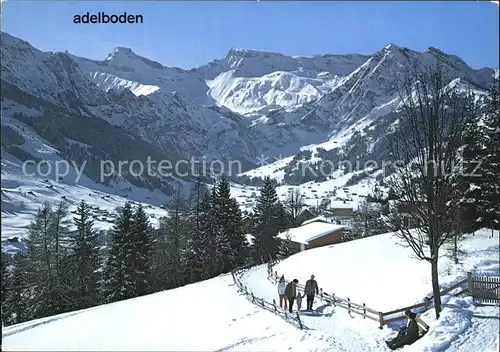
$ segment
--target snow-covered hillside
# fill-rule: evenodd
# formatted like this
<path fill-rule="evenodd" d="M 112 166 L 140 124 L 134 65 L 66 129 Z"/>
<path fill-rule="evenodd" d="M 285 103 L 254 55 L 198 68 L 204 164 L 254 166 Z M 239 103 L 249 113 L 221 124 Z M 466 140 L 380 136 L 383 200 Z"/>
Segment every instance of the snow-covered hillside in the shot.
<path fill-rule="evenodd" d="M 272 268 L 288 280 L 296 278 L 303 284 L 313 273 L 323 291 L 335 295 L 359 304 L 364 303 L 370 308 L 384 312 L 422 302 L 425 297 L 432 296 L 432 289 L 430 279 L 430 264 L 415 259 L 411 249 L 401 247 L 401 241 L 389 233 L 350 242 L 308 250 L 294 255 Z M 422 339 L 404 349 L 410 351 L 466 351 L 471 348 L 483 351 L 495 351 L 500 323 L 500 313 L 497 306 L 480 306 L 473 303 L 471 297 L 455 297 L 448 295 L 444 297 L 444 309 L 440 320 L 436 322 L 433 309 L 421 314 L 422 319 L 431 327 L 429 333 Z M 345 309 L 329 307 L 317 299 L 315 306 L 315 314 L 303 314 L 304 325 L 331 333 L 337 343 L 353 351 L 382 351 L 386 349 L 378 343 L 392 333 L 398 326 L 384 326 L 383 331 L 377 332 L 376 322 L 365 320 L 360 316 L 350 317 Z M 500 249 L 498 231 L 491 239 L 491 230 L 480 230 L 473 235 L 469 235 L 462 245 L 465 253 L 460 260 L 460 264 L 456 265 L 442 253 L 439 271 L 441 288 L 448 287 L 465 278 L 468 270 L 479 276 L 500 276 L 500 261 L 498 256 Z M 242 281 L 257 296 L 268 300 L 277 299 L 277 287 L 269 281 L 262 280 L 267 274 L 266 265 L 249 271 L 242 277 Z"/>
<path fill-rule="evenodd" d="M 300 331 L 273 314 L 262 310 L 253 305 L 238 294 L 230 275 L 225 275 L 218 278 L 155 294 L 125 301 L 37 320 L 2 329 L 2 346 L 4 350 L 15 351 L 63 351 L 67 350 L 134 351 L 164 351 L 168 350 L 185 351 L 260 351 L 264 350 L 327 351 L 330 347 L 324 332 L 315 331 Z"/>
<path fill-rule="evenodd" d="M 397 324 L 378 330 L 376 322 L 357 316 L 351 317 L 346 310 L 316 300 L 314 313 L 300 312 L 302 321 L 310 329 L 300 330 L 273 314 L 247 301 L 244 295 L 239 294 L 229 274 L 176 289 L 124 301 L 28 322 L 4 328 L 2 332 L 2 348 L 9 351 L 120 350 L 247 351 L 389 351 L 383 341 L 396 334 Z M 411 258 L 408 251 L 397 246 L 390 233 L 352 242 L 310 250 L 291 256 L 275 268 L 289 279 L 296 277 L 303 283 L 313 272 L 323 290 L 358 299 L 383 310 L 413 303 L 429 293 L 430 285 L 428 281 L 430 270 L 427 265 Z M 445 296 L 442 318 L 436 323 L 431 310 L 420 316 L 431 326 L 428 334 L 413 345 L 405 347 L 403 351 L 450 352 L 482 351 L 492 352 L 498 349 L 499 312 L 497 306 L 476 306 L 470 298 Z M 479 275 L 499 275 L 498 234 L 491 240 L 488 232 L 480 231 L 466 241 L 464 248 L 468 253 L 462 264 L 455 266 L 446 260 L 442 263 L 440 274 L 443 285 L 462 278 L 468 269 Z M 258 266 L 244 273 L 241 279 L 255 295 L 270 300 L 277 299 L 276 286 L 268 281 L 265 266 Z M 376 258 L 369 257 L 374 247 L 378 249 Z M 374 287 L 375 278 L 383 281 Z"/>
<path fill-rule="evenodd" d="M 432 296 L 432 285 L 430 279 L 430 263 L 416 259 L 411 249 L 402 247 L 403 242 L 390 233 L 370 237 L 363 239 L 301 252 L 278 264 L 274 269 L 289 279 L 296 278 L 303 284 L 313 273 L 325 292 L 332 293 L 344 298 L 350 297 L 353 302 L 363 303 L 378 311 L 388 311 L 422 302 L 425 296 Z M 439 267 L 440 283 L 441 287 L 448 287 L 465 278 L 468 270 L 477 275 L 500 276 L 500 261 L 498 257 L 500 248 L 498 230 L 491 239 L 491 230 L 485 229 L 468 236 L 462 245 L 466 253 L 460 260 L 460 265 L 454 265 L 451 259 L 447 258 L 444 250 L 441 251 L 442 260 Z"/>
<path fill-rule="evenodd" d="M 23 167 L 24 163 L 16 157 L 2 149 L 1 169 L 2 215 L 1 231 L 2 235 L 2 249 L 7 252 L 16 252 L 24 247 L 17 242 L 6 241 L 16 237 L 20 240 L 26 236 L 28 227 L 39 208 L 46 202 L 54 205 L 61 201 L 67 202 L 70 211 L 74 210 L 79 202 L 84 200 L 94 208 L 94 219 L 97 230 L 106 230 L 110 227 L 113 214 L 116 208 L 123 206 L 126 201 L 131 201 L 136 204 L 142 203 L 146 211 L 151 217 L 151 222 L 155 225 L 160 217 L 166 215 L 166 211 L 159 207 L 168 204 L 170 197 L 161 192 L 150 190 L 136 186 L 123 177 L 119 177 L 108 185 L 93 180 L 82 173 L 83 167 L 73 163 L 69 163 L 61 157 L 60 152 L 50 143 L 18 120 L 2 116 L 2 125 L 7 126 L 22 133 L 24 141 L 18 148 L 34 160 L 46 160 L 38 166 L 27 164 Z M 181 180 L 176 180 L 182 185 L 188 186 Z M 67 141 L 71 144 L 77 142 Z"/>

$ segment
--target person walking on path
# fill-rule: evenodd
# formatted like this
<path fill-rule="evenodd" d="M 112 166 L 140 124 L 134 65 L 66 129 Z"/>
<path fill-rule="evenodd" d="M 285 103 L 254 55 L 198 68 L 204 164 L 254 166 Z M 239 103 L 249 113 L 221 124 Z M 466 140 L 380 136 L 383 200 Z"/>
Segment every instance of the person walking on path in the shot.
<path fill-rule="evenodd" d="M 319 294 L 319 291 L 317 282 L 314 275 L 311 275 L 311 279 L 307 280 L 305 286 L 304 292 L 307 298 L 307 310 L 310 311 L 312 310 L 315 294 Z"/>
<path fill-rule="evenodd" d="M 287 298 L 285 294 L 285 290 L 287 285 L 283 276 L 282 275 L 279 281 L 278 286 L 279 302 L 280 308 L 283 308 L 283 304 L 285 311 L 287 308 Z"/>
<path fill-rule="evenodd" d="M 293 305 L 295 299 L 297 294 L 297 287 L 298 281 L 299 280 L 295 279 L 292 282 L 288 283 L 288 284 L 285 289 L 285 294 L 288 300 L 289 306 L 289 312 L 292 313 Z"/>

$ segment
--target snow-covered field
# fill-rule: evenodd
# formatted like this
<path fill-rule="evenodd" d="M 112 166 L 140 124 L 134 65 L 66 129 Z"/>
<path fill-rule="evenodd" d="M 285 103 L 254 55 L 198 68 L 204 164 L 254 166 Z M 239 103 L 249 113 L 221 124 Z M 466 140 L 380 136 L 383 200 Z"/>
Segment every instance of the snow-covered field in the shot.
<path fill-rule="evenodd" d="M 162 350 L 195 351 L 383 351 L 387 350 L 384 340 L 395 334 L 396 325 L 379 330 L 376 322 L 357 316 L 352 317 L 342 308 L 329 306 L 316 300 L 313 313 L 300 312 L 307 330 L 299 330 L 272 313 L 262 309 L 246 300 L 245 296 L 238 293 L 230 275 L 222 275 L 213 279 L 176 289 L 116 303 L 42 319 L 4 328 L 2 332 L 3 349 L 11 351 L 113 350 L 158 351 Z M 295 255 L 278 264 L 276 269 L 290 279 L 296 276 L 303 284 L 312 272 L 325 291 L 351 297 L 354 302 L 362 301 L 375 308 L 384 310 L 411 304 L 427 295 L 430 289 L 428 264 L 418 263 L 409 256 L 409 252 L 396 246 L 390 233 L 352 242 L 310 250 Z M 489 352 L 498 351 L 499 311 L 497 306 L 480 306 L 473 303 L 471 298 L 445 296 L 441 319 L 436 323 L 432 309 L 420 315 L 431 326 L 428 334 L 411 346 L 406 346 L 404 351 L 480 351 Z M 491 240 L 489 231 L 479 231 L 465 242 L 464 248 L 469 254 L 458 266 L 443 258 L 440 274 L 443 285 L 462 278 L 466 271 L 471 270 L 476 274 L 499 275 L 500 267 L 498 258 L 499 250 L 498 233 Z M 271 301 L 277 298 L 276 286 L 267 280 L 266 266 L 257 266 L 242 274 L 242 281 L 255 295 Z"/>

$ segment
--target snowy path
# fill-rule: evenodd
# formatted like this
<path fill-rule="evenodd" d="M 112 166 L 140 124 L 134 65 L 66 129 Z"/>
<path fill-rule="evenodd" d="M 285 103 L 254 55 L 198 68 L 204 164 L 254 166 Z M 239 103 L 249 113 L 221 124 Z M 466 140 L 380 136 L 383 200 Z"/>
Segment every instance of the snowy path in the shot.
<path fill-rule="evenodd" d="M 314 331 L 298 330 L 273 314 L 255 306 L 238 293 L 229 275 L 223 275 L 213 279 L 171 290 L 119 302 L 2 328 L 2 349 L 12 351 L 75 351 L 79 350 L 110 351 L 245 351 L 304 351 L 325 352 L 332 351 L 332 344 L 320 332 Z"/>
<path fill-rule="evenodd" d="M 312 330 L 321 331 L 336 351 L 379 351 L 390 350 L 385 346 L 384 337 L 385 333 L 379 330 L 376 323 L 357 316 L 351 317 L 345 309 L 333 307 L 318 299 L 315 299 L 313 314 L 301 310 L 300 315 L 301 319 L 305 326 Z M 275 299 L 278 304 L 278 298 L 276 285 L 267 280 L 267 270 L 265 265 L 250 269 L 242 274 L 241 281 L 251 291 L 257 296 L 271 302 Z M 306 303 L 304 298 L 302 310 Z"/>

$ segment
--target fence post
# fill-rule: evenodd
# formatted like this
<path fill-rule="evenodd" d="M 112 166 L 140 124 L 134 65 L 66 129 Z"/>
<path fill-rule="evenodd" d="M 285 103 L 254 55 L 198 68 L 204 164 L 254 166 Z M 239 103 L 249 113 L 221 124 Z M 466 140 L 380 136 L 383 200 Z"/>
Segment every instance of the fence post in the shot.
<path fill-rule="evenodd" d="M 332 295 L 332 301 L 334 306 L 336 306 L 335 301 L 336 301 L 334 292 Z"/>
<path fill-rule="evenodd" d="M 351 313 L 350 308 L 351 310 L 351 307 L 350 298 L 346 299 L 348 300 L 348 313 Z"/>
<path fill-rule="evenodd" d="M 255 298 L 253 292 L 251 293 L 252 301 L 253 302 L 255 302 Z"/>
<path fill-rule="evenodd" d="M 275 314 L 277 311 L 276 300 L 274 299 L 273 298 L 273 303 Z"/>
<path fill-rule="evenodd" d="M 469 294 L 473 295 L 473 283 L 472 272 L 468 272 L 467 275 L 468 288 Z"/>
<path fill-rule="evenodd" d="M 320 296 L 322 300 L 323 298 L 323 290 L 324 289 L 320 288 Z"/>
<path fill-rule="evenodd" d="M 430 305 L 430 299 L 427 297 L 425 297 L 424 300 L 424 304 L 425 310 L 428 310 Z"/>
<path fill-rule="evenodd" d="M 383 329 L 384 321 L 383 313 L 382 312 L 378 312 L 379 320 L 379 329 Z"/>
<path fill-rule="evenodd" d="M 296 314 L 301 331 L 303 328 L 303 327 L 300 317 L 299 313 L 297 310 Z"/>
<path fill-rule="evenodd" d="M 365 320 L 366 316 L 366 306 L 364 302 L 363 304 L 363 317 Z"/>

